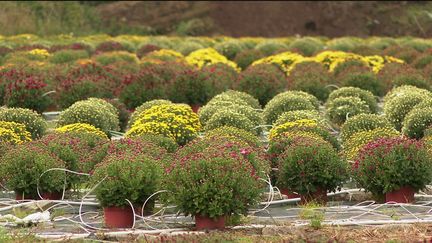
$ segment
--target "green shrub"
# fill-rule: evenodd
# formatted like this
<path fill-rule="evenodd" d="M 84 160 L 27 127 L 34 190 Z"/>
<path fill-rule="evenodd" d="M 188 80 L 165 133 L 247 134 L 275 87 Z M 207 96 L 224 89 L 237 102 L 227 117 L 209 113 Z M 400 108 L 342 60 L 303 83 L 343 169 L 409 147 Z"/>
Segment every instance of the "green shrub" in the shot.
<path fill-rule="evenodd" d="M 353 167 L 354 178 L 358 185 L 376 195 L 381 195 L 388 192 L 391 192 L 405 186 L 410 186 L 417 191 L 424 188 L 427 184 L 431 182 L 432 174 L 432 165 L 430 156 L 422 143 L 418 141 L 396 136 L 395 138 L 383 138 L 369 143 L 362 148 Z"/>
<path fill-rule="evenodd" d="M 201 74 L 202 74 L 205 81 L 209 85 L 210 85 L 208 97 L 211 98 L 223 92 L 232 88 L 234 84 L 237 79 L 238 74 L 236 70 L 232 67 L 223 63 L 215 63 L 217 64 L 212 64 L 204 66 L 201 70 Z"/>
<path fill-rule="evenodd" d="M 358 154 L 362 147 L 371 142 L 378 139 L 383 138 L 395 137 L 400 136 L 399 132 L 393 128 L 376 128 L 371 130 L 361 131 L 355 133 L 350 137 L 349 137 L 344 141 L 342 155 L 349 160 L 354 161 L 358 155 Z"/>
<path fill-rule="evenodd" d="M 402 129 L 402 125 L 407 114 L 418 104 L 419 104 L 425 100 L 431 98 L 426 95 L 421 95 L 416 92 L 406 92 L 408 93 L 403 93 L 391 99 L 386 101 L 384 105 L 384 112 L 389 121 L 393 124 L 395 128 L 399 131 Z"/>
<path fill-rule="evenodd" d="M 291 43 L 289 46 L 290 49 L 298 49 L 302 54 L 307 56 L 311 56 L 315 53 L 322 50 L 324 46 L 323 45 L 322 43 L 314 39 L 307 37 L 303 38 L 301 38 L 296 40 L 292 42 Z"/>
<path fill-rule="evenodd" d="M 212 100 L 208 103 L 219 101 L 234 101 L 235 103 L 248 105 L 255 109 L 261 109 L 261 107 L 258 100 L 249 94 L 248 94 L 244 92 L 232 90 L 229 90 L 219 94 L 212 98 Z"/>
<path fill-rule="evenodd" d="M 268 41 L 264 41 L 256 45 L 255 48 L 257 50 L 264 54 L 264 56 L 269 56 L 275 54 L 280 51 L 286 51 L 288 50 L 288 46 L 285 44 L 281 42 L 269 40 Z"/>
<path fill-rule="evenodd" d="M 59 64 L 68 63 L 81 59 L 89 58 L 89 55 L 87 51 L 83 50 L 62 50 L 55 52 L 49 59 L 50 63 Z"/>
<path fill-rule="evenodd" d="M 330 120 L 335 124 L 339 126 L 345 123 L 348 115 L 351 118 L 357 115 L 364 113 L 369 113 L 371 112 L 368 106 L 364 101 L 359 98 L 355 97 L 339 97 L 327 102 L 326 107 L 326 112 Z"/>
<path fill-rule="evenodd" d="M 379 81 L 375 74 L 371 73 L 353 73 L 347 75 L 341 80 L 341 84 L 346 87 L 347 86 L 357 87 L 371 92 L 375 95 L 379 96 L 383 96 L 385 91 L 385 85 Z"/>
<path fill-rule="evenodd" d="M 131 115 L 128 124 L 129 127 L 131 127 L 136 120 L 140 115 L 141 114 L 152 107 L 157 105 L 168 104 L 172 104 L 172 102 L 168 100 L 159 99 L 157 100 L 153 100 L 145 102 L 136 108 L 134 112 Z"/>
<path fill-rule="evenodd" d="M 57 125 L 62 126 L 75 123 L 86 123 L 94 126 L 102 130 L 107 134 L 109 134 L 109 131 L 119 131 L 119 119 L 117 113 L 113 113 L 113 110 L 102 104 L 91 100 L 85 100 L 83 101 L 79 101 L 75 103 L 71 106 L 62 112 L 61 113 Z"/>
<path fill-rule="evenodd" d="M 245 70 L 251 64 L 255 61 L 259 59 L 264 57 L 264 55 L 261 51 L 253 49 L 246 49 L 248 50 L 244 50 L 238 53 L 237 54 L 234 60 L 235 63 L 243 70 Z"/>
<path fill-rule="evenodd" d="M 94 57 L 95 61 L 100 64 L 105 66 L 110 64 L 117 63 L 123 63 L 127 65 L 133 64 L 137 64 L 139 61 L 135 54 L 133 54 L 126 52 L 108 52 L 106 53 L 102 53 L 95 56 Z"/>
<path fill-rule="evenodd" d="M 230 60 L 233 60 L 237 54 L 238 53 L 242 51 L 244 49 L 240 42 L 236 40 L 231 40 L 227 41 L 221 42 L 215 45 L 214 48 L 215 49 L 220 53 L 226 57 Z"/>
<path fill-rule="evenodd" d="M 219 136 L 227 136 L 236 138 L 240 140 L 241 141 L 245 142 L 249 145 L 254 147 L 258 147 L 262 144 L 261 143 L 259 139 L 254 133 L 246 131 L 246 130 L 231 126 L 222 126 L 208 131 L 206 131 L 205 136 L 206 137 L 211 139 L 212 137 Z"/>
<path fill-rule="evenodd" d="M 340 146 L 338 141 L 335 136 L 334 136 L 329 132 L 328 128 L 323 125 L 318 123 L 314 120 L 305 119 L 301 119 L 293 122 L 287 122 L 281 125 L 273 126 L 270 131 L 270 141 L 277 139 L 281 136 L 285 136 L 284 133 L 290 133 L 298 135 L 301 134 L 302 136 L 306 134 L 314 137 L 318 136 L 328 142 L 337 150 L 339 150 Z"/>
<path fill-rule="evenodd" d="M 277 94 L 281 92 L 286 88 L 287 84 L 286 78 L 283 72 L 277 67 L 271 64 L 258 64 L 250 67 L 239 75 L 238 79 L 235 85 L 236 89 L 250 94 L 258 99 L 261 105 L 264 105 Z"/>
<path fill-rule="evenodd" d="M 22 108 L 0 108 L 0 121 L 14 122 L 24 124 L 27 131 L 31 133 L 32 139 L 36 139 L 41 137 L 45 132 L 47 128 L 47 124 L 45 120 L 37 113 L 31 110 Z"/>
<path fill-rule="evenodd" d="M 220 127 L 227 126 L 235 127 L 252 133 L 257 134 L 257 130 L 254 129 L 254 125 L 250 119 L 249 120 L 247 116 L 229 109 L 223 109 L 216 111 L 207 122 L 204 128 L 206 131 L 215 129 Z"/>
<path fill-rule="evenodd" d="M 377 100 L 374 96 L 370 91 L 365 90 L 355 87 L 342 87 L 330 93 L 327 102 L 329 102 L 337 98 L 342 97 L 357 97 L 364 101 L 368 106 L 372 113 L 377 113 L 378 111 L 378 107 Z"/>
<path fill-rule="evenodd" d="M 137 73 L 126 76 L 123 82 L 124 86 L 119 96 L 120 101 L 124 103 L 129 109 L 135 108 L 145 102 L 155 99 L 163 99 L 168 97 L 167 90 L 167 83 L 152 70 L 147 68 L 143 68 Z"/>
<path fill-rule="evenodd" d="M 306 92 L 316 97 L 321 101 L 325 101 L 329 95 L 330 91 L 327 87 L 328 84 L 330 84 L 330 78 L 327 71 L 320 63 L 312 62 L 301 62 L 303 63 L 296 64 L 294 68 L 292 69 L 288 78 L 288 83 L 290 90 L 298 90 Z"/>
<path fill-rule="evenodd" d="M 264 109 L 263 113 L 263 117 L 266 123 L 271 125 L 285 112 L 297 110 L 315 110 L 315 106 L 306 97 L 293 94 L 288 94 L 290 95 L 285 95 L 274 98 L 268 102 Z"/>
<path fill-rule="evenodd" d="M 318 190 L 333 191 L 340 190 L 343 184 L 348 177 L 347 163 L 339 157 L 337 153 L 329 143 L 307 137 L 297 137 L 285 150 L 278 158 L 278 162 L 277 183 L 279 187 L 287 188 L 291 191 L 296 192 L 302 195 L 308 195 Z"/>
<path fill-rule="evenodd" d="M 168 87 L 168 96 L 171 101 L 178 103 L 184 103 L 192 105 L 201 105 L 206 104 L 211 97 L 212 93 L 212 86 L 208 79 L 203 74 L 200 70 L 191 70 L 193 69 L 182 72 L 179 72 L 171 82 L 171 83 Z"/>
<path fill-rule="evenodd" d="M 432 63 L 432 56 L 428 53 L 429 54 L 424 54 L 419 56 L 413 61 L 412 66 L 413 66 L 418 69 L 422 69 L 426 67 L 428 64 Z"/>
<path fill-rule="evenodd" d="M 166 149 L 167 152 L 172 153 L 176 151 L 178 147 L 178 145 L 174 139 L 166 137 L 162 135 L 156 134 L 146 133 L 148 134 L 143 134 L 134 138 L 135 140 L 153 143 L 153 144 L 157 145 L 162 148 Z"/>
<path fill-rule="evenodd" d="M 29 142 L 17 146 L 8 150 L 1 159 L 0 164 L 0 171 L 1 177 L 5 182 L 5 186 L 15 191 L 17 195 L 23 195 L 30 198 L 39 198 L 37 192 L 37 188 L 39 188 L 40 193 L 60 192 L 63 190 L 65 174 L 65 171 L 51 171 L 45 174 L 40 178 L 41 175 L 46 171 L 53 168 L 65 168 L 65 163 L 46 150 L 36 146 L 34 142 Z"/>
<path fill-rule="evenodd" d="M 373 130 L 379 128 L 385 128 L 389 129 L 393 128 L 392 124 L 383 116 L 374 114 L 360 114 L 349 119 L 345 122 L 341 128 L 341 140 L 344 142 L 351 138 L 355 134 L 359 132 Z"/>
<path fill-rule="evenodd" d="M 107 99 L 106 101 L 110 104 L 116 108 L 116 112 L 118 113 L 119 119 L 120 131 L 125 131 L 127 127 L 129 118 L 131 113 L 128 109 L 127 111 L 126 105 L 121 102 L 117 99 Z"/>
<path fill-rule="evenodd" d="M 172 193 L 167 194 L 167 203 L 176 205 L 181 212 L 187 215 L 203 215 L 212 218 L 223 216 L 246 214 L 249 208 L 259 202 L 259 198 L 262 188 L 262 183 L 259 179 L 260 172 L 254 168 L 248 158 L 252 154 L 248 151 L 244 150 L 243 155 L 240 149 L 236 150 L 232 149 L 235 144 L 228 138 L 223 138 L 219 143 L 209 147 L 205 145 L 208 141 L 204 140 L 200 140 L 195 143 L 191 143 L 177 152 L 177 159 L 165 174 L 164 187 Z M 200 152 L 192 153 L 188 152 L 189 156 L 186 158 L 179 156 L 186 151 L 197 150 Z"/>
<path fill-rule="evenodd" d="M 210 104 L 208 104 L 200 109 L 198 113 L 200 120 L 203 125 L 206 125 L 211 118 L 212 118 L 215 113 L 221 110 L 228 110 L 241 114 L 245 116 L 252 122 L 254 126 L 258 126 L 262 124 L 262 117 L 260 113 L 256 110 L 246 105 L 239 105 L 229 102 L 218 101 Z M 259 128 L 258 131 L 262 131 Z"/>
<path fill-rule="evenodd" d="M 135 206 L 142 206 L 146 199 L 159 190 L 162 171 L 161 165 L 153 159 L 145 155 L 131 156 L 133 155 L 117 155 L 107 157 L 104 161 L 96 166 L 94 173 L 91 179 L 94 185 L 102 180 L 103 181 L 95 190 L 96 197 L 103 207 L 109 207 L 113 206 L 120 207 L 130 207 L 129 203 L 126 199 L 130 201 Z"/>
<path fill-rule="evenodd" d="M 417 106 L 409 112 L 405 117 L 405 118 L 403 122 L 402 133 L 408 137 L 411 138 L 420 139 L 424 136 L 424 132 L 431 124 L 432 126 L 432 108 L 431 106 L 423 108 L 417 108 Z"/>
<path fill-rule="evenodd" d="M 420 53 L 415 49 L 411 47 L 405 46 L 404 47 L 397 45 L 392 45 L 394 46 L 390 46 L 384 50 L 383 49 L 383 54 L 386 56 L 392 56 L 403 60 L 407 63 L 409 64 L 413 62 L 415 59 Z"/>
<path fill-rule="evenodd" d="M 422 75 L 418 73 L 419 74 L 408 74 L 404 75 L 404 74 L 394 77 L 393 82 L 392 82 L 394 87 L 396 87 L 406 85 L 414 86 L 420 88 L 428 90 L 432 89 L 431 88 L 429 81 L 426 80 Z"/>
<path fill-rule="evenodd" d="M 0 104 L 3 103 L 9 107 L 16 107 L 32 109 L 38 112 L 43 112 L 51 103 L 51 98 L 45 94 L 50 90 L 43 74 L 39 74 L 39 73 L 31 70 L 27 71 L 24 69 L 17 69 L 13 68 L 11 69 L 0 72 L 0 100 L 1 98 Z"/>
<path fill-rule="evenodd" d="M 186 42 L 182 42 L 176 49 L 176 51 L 178 51 L 184 55 L 186 56 L 187 55 L 194 51 L 204 48 L 201 44 L 195 42 L 189 41 L 184 41 Z"/>
<path fill-rule="evenodd" d="M 325 122 L 323 118 L 321 118 L 319 112 L 315 110 L 293 110 L 295 111 L 290 111 L 282 113 L 274 123 L 273 126 L 278 126 L 283 124 L 287 122 L 294 122 L 298 120 L 304 119 L 313 120 L 317 121 L 318 123 L 325 124 Z"/>
<path fill-rule="evenodd" d="M 432 93 L 427 90 L 419 88 L 414 86 L 408 85 L 404 85 L 402 86 L 396 87 L 386 94 L 383 99 L 384 103 L 385 104 L 389 102 L 394 98 L 399 96 L 404 95 L 408 93 L 413 93 L 423 97 L 431 97 L 432 99 Z"/>

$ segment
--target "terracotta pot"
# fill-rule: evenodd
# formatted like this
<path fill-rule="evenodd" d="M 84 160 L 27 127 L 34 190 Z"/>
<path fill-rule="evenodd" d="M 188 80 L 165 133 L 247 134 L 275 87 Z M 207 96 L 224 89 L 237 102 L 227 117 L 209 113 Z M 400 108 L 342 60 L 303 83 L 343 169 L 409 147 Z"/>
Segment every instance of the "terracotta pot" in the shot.
<path fill-rule="evenodd" d="M 414 201 L 414 194 L 415 192 L 413 188 L 409 186 L 405 186 L 391 192 L 386 193 L 385 196 L 385 201 L 387 202 L 406 203 L 410 203 Z"/>
<path fill-rule="evenodd" d="M 201 106 L 199 105 L 194 104 L 196 105 L 191 105 L 191 107 L 193 111 L 193 112 L 198 113 L 198 109 L 199 110 Z"/>
<path fill-rule="evenodd" d="M 109 228 L 131 228 L 133 225 L 134 215 L 132 209 L 128 206 L 124 207 L 104 207 L 104 213 L 105 225 Z"/>
<path fill-rule="evenodd" d="M 42 198 L 46 200 L 61 200 L 62 198 L 62 192 L 46 192 L 41 194 Z"/>
<path fill-rule="evenodd" d="M 281 188 L 280 190 L 281 194 L 283 194 L 287 196 L 289 200 L 290 199 L 297 198 L 301 197 L 297 194 L 298 193 L 292 192 L 288 189 L 286 188 Z"/>
<path fill-rule="evenodd" d="M 300 195 L 301 200 L 300 203 L 302 205 L 306 204 L 313 201 L 320 204 L 326 204 L 328 199 L 327 196 L 327 190 L 320 188 L 316 188 L 318 189 L 314 192 L 311 192 L 307 194 L 303 195 Z"/>
<path fill-rule="evenodd" d="M 213 219 L 210 218 L 206 216 L 199 215 L 195 215 L 196 230 L 200 230 L 217 229 L 224 229 L 225 227 L 225 223 L 226 217 L 224 216 L 220 216 Z"/>
<path fill-rule="evenodd" d="M 37 200 L 35 199 L 37 198 L 32 195 L 27 195 L 29 194 L 23 195 L 23 193 L 19 192 L 15 192 L 15 199 L 18 200 Z"/>

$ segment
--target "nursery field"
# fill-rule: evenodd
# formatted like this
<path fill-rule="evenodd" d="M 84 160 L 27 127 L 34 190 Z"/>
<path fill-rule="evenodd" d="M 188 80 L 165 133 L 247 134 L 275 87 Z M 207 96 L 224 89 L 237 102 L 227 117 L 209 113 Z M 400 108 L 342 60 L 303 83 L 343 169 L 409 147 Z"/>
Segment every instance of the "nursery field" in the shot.
<path fill-rule="evenodd" d="M 345 37 L 332 39 L 321 37 L 254 38 L 139 36 L 126 35 L 114 37 L 103 35 L 76 37 L 65 35 L 46 37 L 32 35 L 0 36 L 0 184 L 3 189 L 0 195 L 0 240 L 34 242 L 38 240 L 170 242 L 212 242 L 351 241 L 355 242 L 397 240 L 404 242 L 431 240 L 432 180 L 432 41 L 428 39 L 375 37 L 365 38 Z"/>

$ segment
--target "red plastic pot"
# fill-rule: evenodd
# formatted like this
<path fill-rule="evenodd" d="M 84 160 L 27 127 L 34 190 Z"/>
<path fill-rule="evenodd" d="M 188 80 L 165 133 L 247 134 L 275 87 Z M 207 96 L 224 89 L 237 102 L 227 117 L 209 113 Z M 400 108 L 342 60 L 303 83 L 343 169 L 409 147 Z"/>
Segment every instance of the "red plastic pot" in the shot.
<path fill-rule="evenodd" d="M 44 192 L 46 193 L 42 193 L 42 195 L 41 195 L 43 199 L 48 200 L 61 200 L 62 198 L 62 192 Z"/>
<path fill-rule="evenodd" d="M 415 192 L 413 188 L 409 186 L 405 186 L 391 192 L 386 193 L 385 196 L 385 201 L 387 202 L 406 203 L 410 203 L 414 201 L 414 194 Z"/>
<path fill-rule="evenodd" d="M 191 105 L 191 107 L 193 111 L 193 112 L 198 113 L 198 109 L 199 110 L 201 106 L 199 105 Z"/>
<path fill-rule="evenodd" d="M 134 217 L 135 217 L 131 208 L 127 206 L 125 207 L 104 207 L 104 213 L 105 225 L 110 228 L 131 228 L 133 225 Z"/>
<path fill-rule="evenodd" d="M 17 192 L 15 192 L 15 196 L 16 200 L 35 200 L 37 199 L 33 196 L 31 195 L 27 195 L 29 194 L 23 196 L 23 193 Z"/>
<path fill-rule="evenodd" d="M 304 195 L 300 195 L 301 200 L 300 203 L 301 204 L 303 205 L 313 201 L 320 204 L 326 204 L 328 200 L 327 195 L 327 190 L 320 188 L 316 188 L 318 189 L 314 192 L 309 193 Z"/>
<path fill-rule="evenodd" d="M 287 196 L 289 198 L 287 199 L 299 198 L 300 196 L 296 193 L 290 191 L 289 189 L 285 188 L 281 188 L 280 190 L 281 194 L 283 194 Z"/>
<path fill-rule="evenodd" d="M 203 230 L 220 229 L 224 229 L 225 227 L 225 221 L 226 217 L 224 216 L 220 216 L 213 219 L 206 216 L 199 215 L 195 215 L 196 230 Z"/>

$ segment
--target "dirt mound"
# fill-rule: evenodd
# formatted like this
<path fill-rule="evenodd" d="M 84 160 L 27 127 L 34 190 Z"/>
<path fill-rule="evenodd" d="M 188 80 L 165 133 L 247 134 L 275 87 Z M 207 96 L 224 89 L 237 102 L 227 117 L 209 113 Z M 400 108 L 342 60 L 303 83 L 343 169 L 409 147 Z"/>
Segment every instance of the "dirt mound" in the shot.
<path fill-rule="evenodd" d="M 331 2 L 295 1 L 291 2 L 269 1 L 263 2 L 247 1 L 243 2 L 227 1 L 202 2 L 184 1 L 148 1 L 144 2 L 134 1 L 123 1 L 98 5 L 98 10 L 106 20 L 113 18 L 131 25 L 141 25 L 150 26 L 164 34 L 173 33 L 181 22 L 196 19 L 210 18 L 214 24 L 208 34 L 219 34 L 238 37 L 243 36 L 259 36 L 270 37 L 300 35 L 322 35 L 331 37 L 344 36 L 363 36 L 376 35 L 395 36 L 408 35 L 425 37 L 432 33 L 432 12 L 432 5 L 428 3 L 409 1 L 411 2 L 380 2 L 376 1 L 366 2 Z"/>

